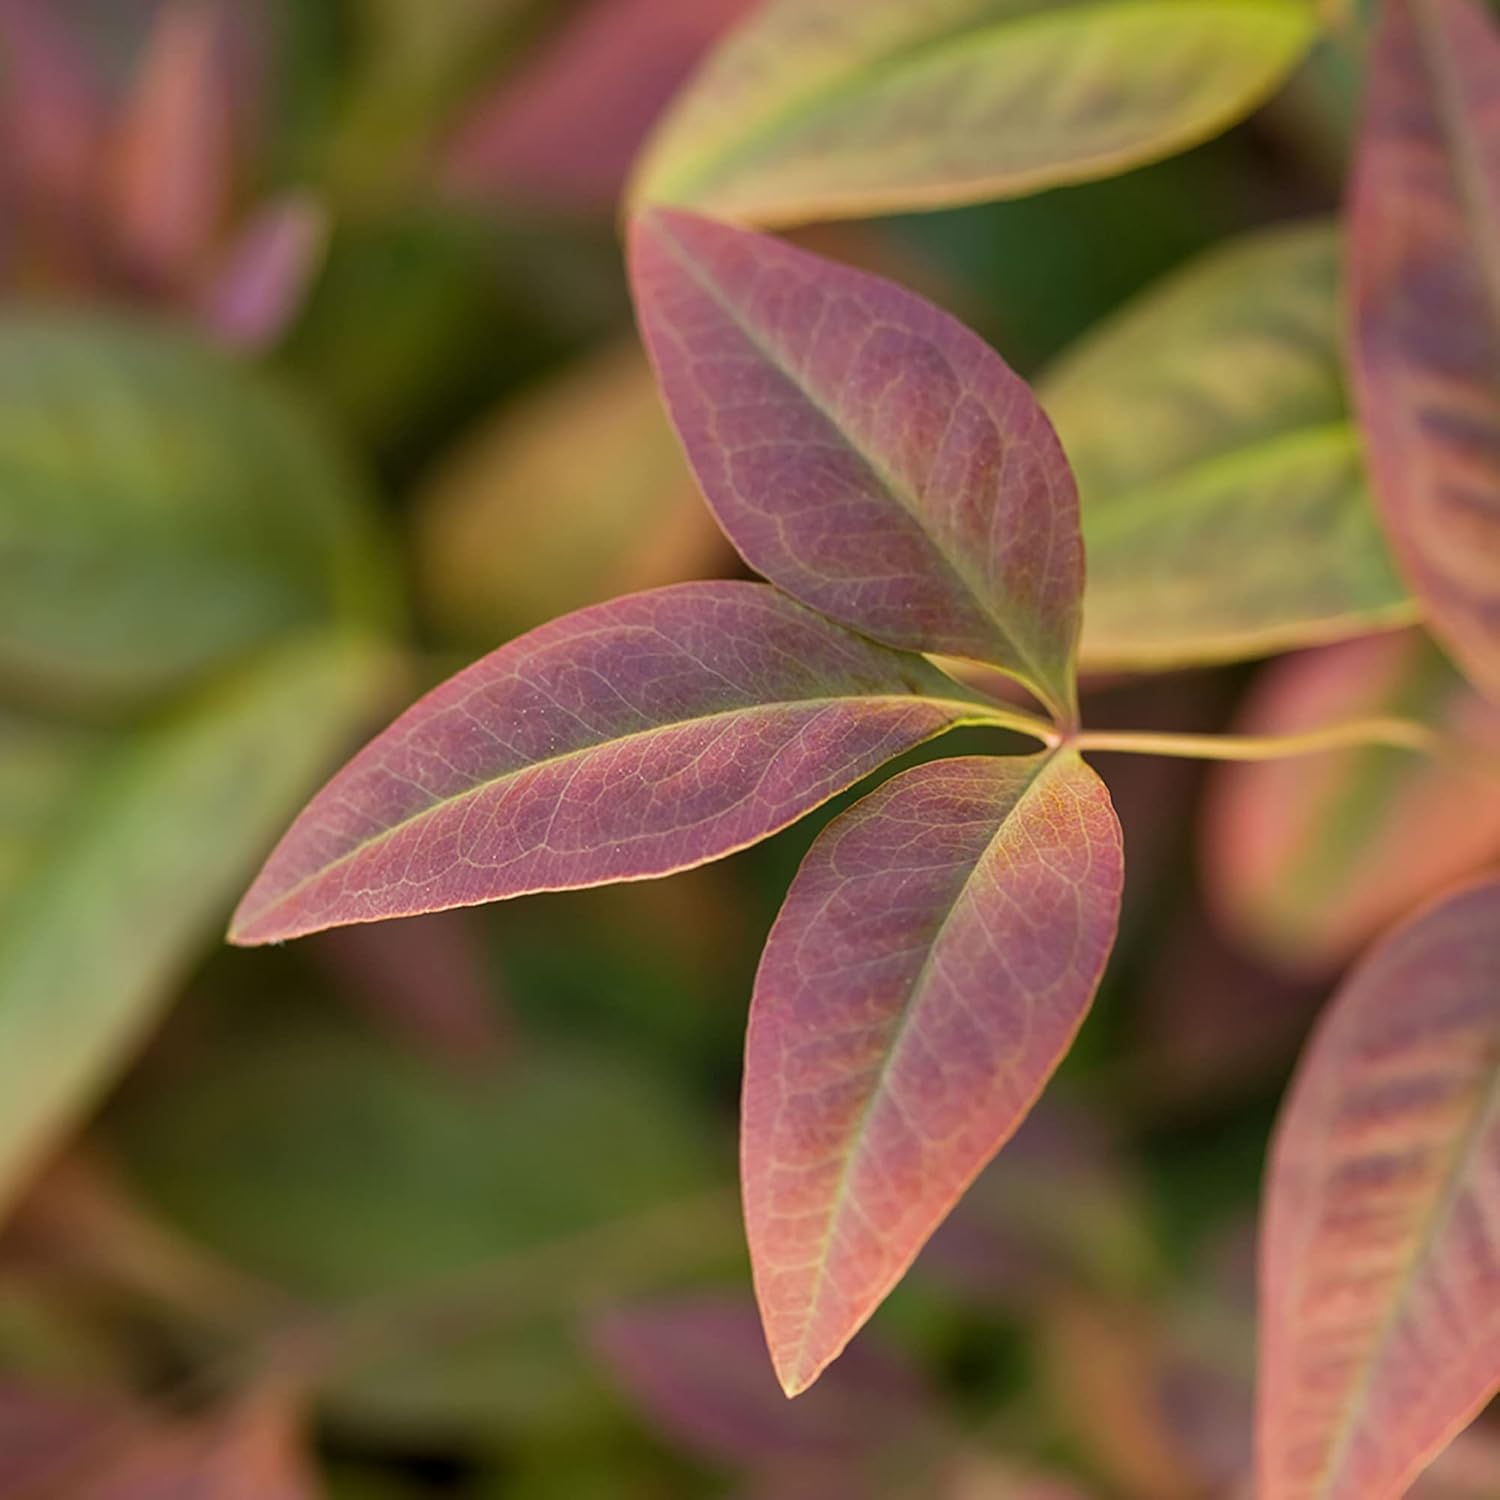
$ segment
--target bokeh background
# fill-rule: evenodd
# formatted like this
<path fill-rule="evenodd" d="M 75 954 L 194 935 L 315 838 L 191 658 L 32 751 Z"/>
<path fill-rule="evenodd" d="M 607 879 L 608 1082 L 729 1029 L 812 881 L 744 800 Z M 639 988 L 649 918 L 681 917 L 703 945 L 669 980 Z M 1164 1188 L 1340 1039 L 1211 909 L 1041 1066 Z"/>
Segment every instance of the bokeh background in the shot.
<path fill-rule="evenodd" d="M 1240 909 L 1222 867 L 1229 772 L 1100 756 L 1126 828 L 1130 872 L 1122 940 L 1090 1021 L 1044 1101 L 842 1363 L 796 1404 L 777 1393 L 755 1319 L 734 1181 L 739 1050 L 757 951 L 802 852 L 842 800 L 762 848 L 673 879 L 349 930 L 246 953 L 219 946 L 226 915 L 261 856 L 324 774 L 424 687 L 537 622 L 624 590 L 737 571 L 676 453 L 631 326 L 615 225 L 620 185 L 649 122 L 742 0 L 0 0 L 0 1209 L 0 1496 L 270 1500 L 673 1500 L 677 1497 L 1205 1500 L 1234 1493 L 1248 1466 L 1255 1208 L 1270 1123 L 1303 1034 L 1343 963 L 1389 913 L 1349 885 L 1401 849 L 1373 843 L 1355 807 L 1301 873 L 1315 930 Z M 1032 377 L 1102 317 L 1199 252 L 1249 227 L 1332 214 L 1339 204 L 1359 75 L 1354 51 L 1327 43 L 1259 115 L 1204 147 L 1117 179 L 988 207 L 805 231 L 804 244 L 895 277 L 957 313 Z M 1090 724 L 1211 730 L 1285 703 L 1254 664 L 1089 686 Z M 1480 1428 L 1430 1482 L 1433 1500 L 1500 1495 L 1495 1439 Z M 1420 648 L 1399 636 L 1295 659 L 1304 678 L 1359 683 Z M 1500 848 L 1500 820 L 1465 804 L 1463 864 Z M 1366 807 L 1401 774 L 1376 754 L 1357 765 Z"/>

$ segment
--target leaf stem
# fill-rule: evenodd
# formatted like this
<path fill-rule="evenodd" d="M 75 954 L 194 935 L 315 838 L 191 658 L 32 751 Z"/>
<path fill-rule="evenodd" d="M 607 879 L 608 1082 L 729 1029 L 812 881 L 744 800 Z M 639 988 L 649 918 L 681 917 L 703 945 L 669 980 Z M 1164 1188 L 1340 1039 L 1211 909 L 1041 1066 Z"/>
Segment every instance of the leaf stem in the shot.
<path fill-rule="evenodd" d="M 1383 747 L 1436 755 L 1442 747 L 1442 739 L 1433 729 L 1413 721 L 1394 718 L 1371 718 L 1327 726 L 1297 734 L 1281 736 L 1247 736 L 1127 731 L 1086 731 L 1073 736 L 1069 743 L 1079 751 L 1108 751 L 1221 761 L 1264 761 L 1312 755 L 1346 748 Z"/>

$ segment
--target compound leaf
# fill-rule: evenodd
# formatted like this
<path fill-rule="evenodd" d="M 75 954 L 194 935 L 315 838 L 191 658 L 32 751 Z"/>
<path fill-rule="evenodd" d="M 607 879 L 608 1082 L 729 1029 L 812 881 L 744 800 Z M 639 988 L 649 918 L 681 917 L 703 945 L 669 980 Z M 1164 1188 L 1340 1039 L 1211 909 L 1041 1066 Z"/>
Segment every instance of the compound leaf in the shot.
<path fill-rule="evenodd" d="M 1500 696 L 1500 278 L 1500 32 L 1477 0 L 1387 0 L 1372 47 L 1366 111 L 1352 190 L 1350 242 L 1352 362 L 1358 408 L 1376 495 L 1399 562 L 1423 604 L 1431 628 L 1482 692 Z"/>
<path fill-rule="evenodd" d="M 1422 1468 L 1500 1389 L 1500 885 L 1490 880 L 1453 896 L 1397 930 L 1370 954 L 1335 998 L 1299 1067 L 1272 1152 L 1261 1248 L 1260 1488 L 1261 1500 L 1398 1500 Z"/>
<path fill-rule="evenodd" d="M 1119 828 L 1102 783 L 1074 753 L 1017 758 L 977 757 L 937 761 L 897 776 L 832 823 L 809 852 L 769 938 L 756 983 L 747 1044 L 742 1130 L 742 1179 L 756 1287 L 774 1364 L 789 1395 L 808 1387 L 872 1313 L 973 1179 L 1025 1117 L 1083 1021 L 1113 942 L 1123 879 Z"/>
<path fill-rule="evenodd" d="M 1317 18 L 1305 0 L 864 0 L 772 0 L 732 33 L 683 94 L 649 145 L 634 188 L 636 202 L 671 201 L 740 221 L 777 224 L 988 200 L 1110 175 L 1208 138 L 1253 108 L 1293 66 L 1314 36 Z"/>
<path fill-rule="evenodd" d="M 853 635 L 759 583 L 703 583 L 664 588 L 586 609 L 533 631 L 479 661 L 425 697 L 351 762 L 313 801 L 279 845 L 237 912 L 232 941 L 261 944 L 337 925 L 484 902 L 546 889 L 574 888 L 657 875 L 703 863 L 767 837 L 899 753 L 986 710 L 937 669 Z"/>
<path fill-rule="evenodd" d="M 832 263 L 769 238 L 675 211 L 653 209 L 634 221 L 631 240 L 632 279 L 640 322 L 668 407 L 703 490 L 725 530 L 751 567 L 811 606 L 892 646 L 983 660 L 1015 674 L 1061 714 L 1069 711 L 1083 569 L 1075 487 L 1056 437 L 1028 389 L 982 341 L 945 313 L 891 283 Z"/>

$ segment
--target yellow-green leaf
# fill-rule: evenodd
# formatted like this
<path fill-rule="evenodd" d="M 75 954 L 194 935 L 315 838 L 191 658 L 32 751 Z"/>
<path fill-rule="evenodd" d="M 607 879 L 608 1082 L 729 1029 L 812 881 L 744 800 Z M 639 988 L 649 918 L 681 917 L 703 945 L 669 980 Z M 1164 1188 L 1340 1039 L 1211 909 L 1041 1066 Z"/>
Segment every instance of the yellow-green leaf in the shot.
<path fill-rule="evenodd" d="M 32 699 L 131 701 L 164 692 L 291 631 L 370 611 L 383 584 L 360 485 L 292 397 L 184 334 L 139 321 L 13 310 L 0 318 L 0 682 Z"/>
<path fill-rule="evenodd" d="M 1149 292 L 1060 360 L 1039 391 L 1079 480 L 1088 563 L 1082 655 L 1094 667 L 1148 668 L 1248 656 L 1357 634 L 1410 619 L 1415 611 L 1389 557 L 1368 490 L 1341 379 L 1338 334 L 1338 237 L 1331 225 L 1311 224 L 1260 232 L 1211 253 Z"/>
<path fill-rule="evenodd" d="M 1317 29 L 1309 0 L 792 0 L 770 0 L 727 39 L 688 87 L 648 147 L 634 189 L 635 202 L 671 202 L 762 226 L 981 201 L 1110 175 L 1209 138 L 1257 105 L 1300 58 Z"/>
<path fill-rule="evenodd" d="M 101 1086 L 145 1027 L 174 977 L 214 935 L 234 896 L 285 821 L 372 707 L 387 679 L 386 653 L 354 640 L 316 638 L 281 647 L 196 701 L 125 737 L 68 746 L 67 769 L 53 776 L 38 804 L 0 792 L 0 812 L 20 811 L 0 835 L 0 848 L 14 854 L 0 896 L 0 1209 Z M 40 745 L 59 742 L 46 730 L 0 723 L 0 776 L 46 779 L 37 762 Z"/>

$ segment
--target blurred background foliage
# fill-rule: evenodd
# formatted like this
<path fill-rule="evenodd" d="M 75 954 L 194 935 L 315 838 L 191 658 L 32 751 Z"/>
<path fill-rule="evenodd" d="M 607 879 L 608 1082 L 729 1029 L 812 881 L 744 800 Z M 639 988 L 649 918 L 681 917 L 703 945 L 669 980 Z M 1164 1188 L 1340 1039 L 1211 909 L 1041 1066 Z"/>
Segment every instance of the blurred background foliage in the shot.
<path fill-rule="evenodd" d="M 758 948 L 796 861 L 837 804 L 766 846 L 671 880 L 326 934 L 278 951 L 219 948 L 227 908 L 294 810 L 360 737 L 449 670 L 546 618 L 615 593 L 736 568 L 693 491 L 629 324 L 614 206 L 635 146 L 679 80 L 747 0 L 0 0 L 0 1152 L 0 1495 L 378 1500 L 633 1497 L 1200 1497 L 1228 1494 L 1248 1461 L 1253 1217 L 1267 1130 L 1293 1056 L 1338 967 L 1394 914 L 1500 848 L 1500 808 L 1385 751 L 1326 761 L 1322 793 L 1273 766 L 1222 770 L 1100 757 L 1126 826 L 1131 868 L 1123 941 L 1091 1020 L 1045 1103 L 944 1229 L 859 1347 L 793 1406 L 777 1394 L 753 1315 L 736 1199 L 733 1133 L 743 1016 Z M 1162 276 L 1255 226 L 1326 219 L 1338 206 L 1359 73 L 1352 48 L 1331 41 L 1254 118 L 1205 146 L 1115 179 L 983 207 L 803 232 L 804 243 L 899 278 L 969 321 L 1030 377 Z M 1256 664 L 1093 681 L 1085 713 L 1097 727 L 1273 727 L 1416 704 L 1486 737 L 1499 732 L 1420 641 L 1394 634 Z M 1431 1500 L 1500 1495 L 1500 1442 L 1481 1426 L 1426 1481 Z M 1442 828 L 1413 867 L 1411 827 Z"/>

